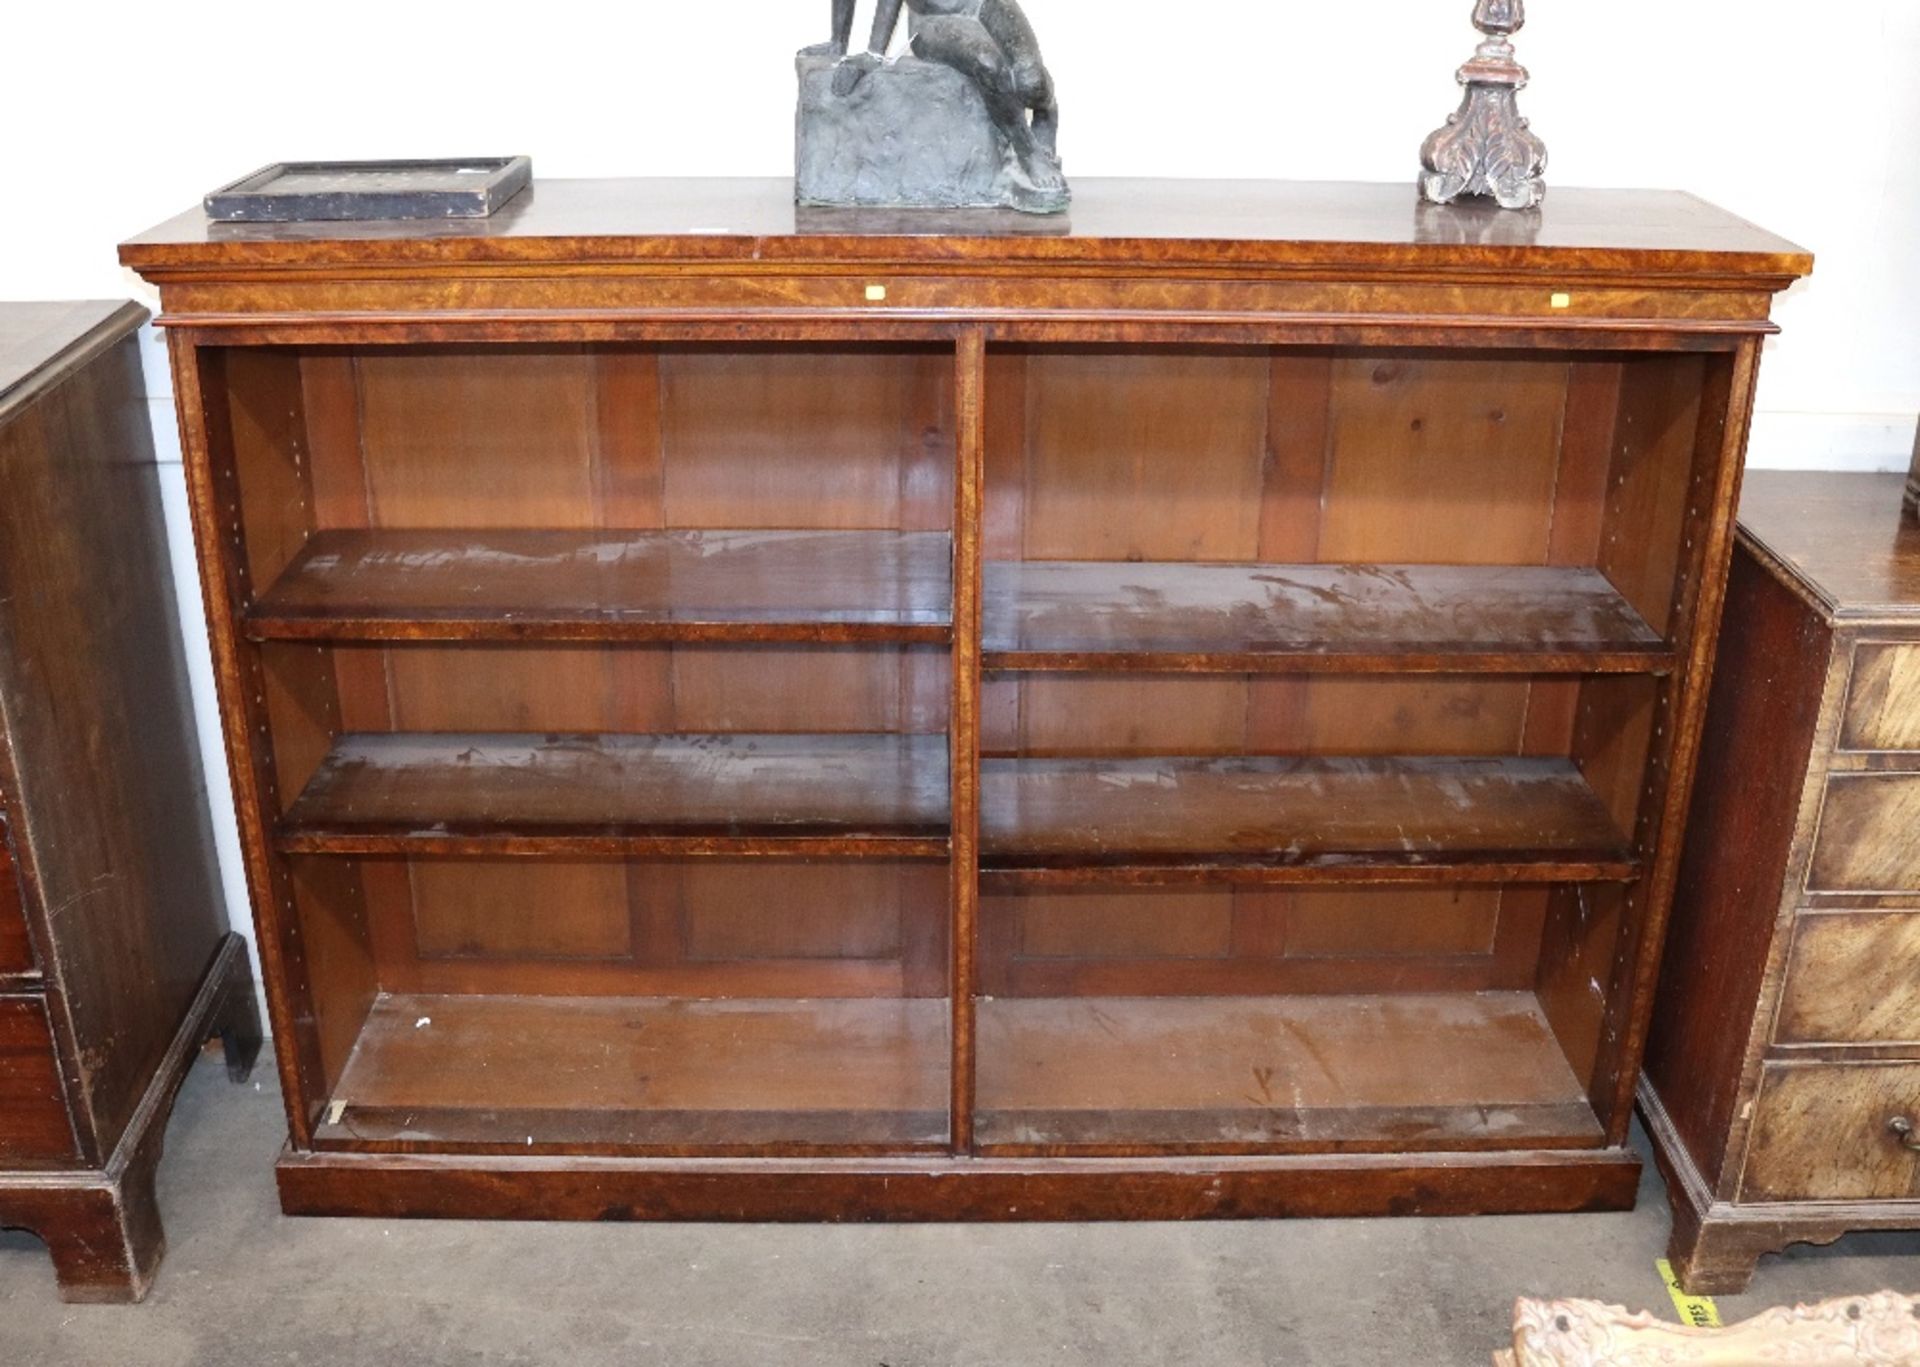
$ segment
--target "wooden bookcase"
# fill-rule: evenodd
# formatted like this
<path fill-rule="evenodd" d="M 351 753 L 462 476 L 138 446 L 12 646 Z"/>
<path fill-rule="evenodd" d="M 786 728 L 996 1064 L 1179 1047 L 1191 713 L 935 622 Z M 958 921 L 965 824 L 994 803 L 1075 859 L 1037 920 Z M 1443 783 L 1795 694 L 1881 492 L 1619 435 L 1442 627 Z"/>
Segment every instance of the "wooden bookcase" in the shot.
<path fill-rule="evenodd" d="M 218 228 L 192 212 L 124 246 L 123 259 L 161 286 L 291 1138 L 278 1172 L 288 1211 L 607 1218 L 1032 1218 L 1576 1209 L 1630 1205 L 1639 1168 L 1626 1133 L 1718 616 L 1751 392 L 1772 295 L 1810 267 L 1801 251 L 1684 195 L 1558 191 L 1540 215 L 1421 209 L 1404 187 L 1088 182 L 1071 222 L 795 213 L 785 182 L 548 182 L 487 223 Z"/>

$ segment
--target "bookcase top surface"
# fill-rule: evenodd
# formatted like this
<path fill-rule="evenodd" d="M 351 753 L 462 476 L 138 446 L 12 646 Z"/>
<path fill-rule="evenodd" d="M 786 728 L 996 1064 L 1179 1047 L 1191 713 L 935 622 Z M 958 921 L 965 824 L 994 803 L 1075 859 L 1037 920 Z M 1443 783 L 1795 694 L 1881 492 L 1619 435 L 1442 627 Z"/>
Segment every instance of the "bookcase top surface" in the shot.
<path fill-rule="evenodd" d="M 1898 474 L 1758 471 L 1747 474 L 1740 507 L 1740 535 L 1826 606 L 1834 619 L 1889 618 L 1920 620 L 1920 522 L 1901 504 L 1905 478 Z"/>
<path fill-rule="evenodd" d="M 789 179 L 539 180 L 489 219 L 250 224 L 212 222 L 196 207 L 122 244 L 122 262 L 146 273 L 275 266 L 317 268 L 374 264 L 448 268 L 470 263 L 632 264 L 652 261 L 902 263 L 1211 264 L 1290 269 L 1542 269 L 1607 274 L 1750 276 L 1777 289 L 1812 270 L 1808 252 L 1690 194 L 1668 191 L 1554 189 L 1540 210 L 1515 214 L 1480 203 L 1440 207 L 1421 204 L 1412 185 L 1267 181 L 1082 179 L 1069 214 L 1044 218 L 997 210 L 913 211 L 796 208 Z"/>

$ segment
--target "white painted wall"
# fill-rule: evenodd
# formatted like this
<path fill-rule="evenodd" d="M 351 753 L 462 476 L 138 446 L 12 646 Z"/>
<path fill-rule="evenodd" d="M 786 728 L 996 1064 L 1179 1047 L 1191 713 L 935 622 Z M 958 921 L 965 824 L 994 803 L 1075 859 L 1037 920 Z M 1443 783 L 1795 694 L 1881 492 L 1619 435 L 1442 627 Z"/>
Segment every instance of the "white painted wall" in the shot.
<path fill-rule="evenodd" d="M 419 0 L 334 0 L 323 8 L 206 0 L 163 6 L 97 0 L 12 6 L 0 71 L 0 121 L 13 199 L 0 240 L 0 299 L 153 295 L 114 263 L 116 241 L 193 203 L 202 192 L 272 159 L 531 153 L 539 175 L 785 174 L 791 166 L 792 49 L 824 36 L 829 0 L 746 0 L 426 4 Z M 1819 267 L 1777 309 L 1786 334 L 1769 348 L 1752 445 L 1757 466 L 1904 470 L 1920 400 L 1920 2 L 1861 0 L 1827 10 L 1796 0 L 1536 0 L 1518 46 L 1536 81 L 1524 104 L 1554 153 L 1554 183 L 1690 189 L 1816 251 Z M 1456 102 L 1452 71 L 1471 51 L 1470 0 L 1241 0 L 1169 7 L 1140 0 L 1025 0 L 1063 94 L 1063 150 L 1069 174 L 1409 180 L 1420 141 Z M 176 552 L 224 868 L 237 925 L 249 925 L 213 704 L 161 355 L 148 355 Z"/>

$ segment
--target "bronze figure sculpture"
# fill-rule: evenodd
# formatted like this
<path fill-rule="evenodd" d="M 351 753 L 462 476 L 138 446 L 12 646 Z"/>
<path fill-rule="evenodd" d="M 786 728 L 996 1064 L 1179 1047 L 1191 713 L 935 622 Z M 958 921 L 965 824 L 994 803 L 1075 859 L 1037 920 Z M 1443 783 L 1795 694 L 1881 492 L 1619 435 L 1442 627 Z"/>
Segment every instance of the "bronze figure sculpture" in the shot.
<path fill-rule="evenodd" d="M 1471 60 L 1456 73 L 1465 90 L 1462 104 L 1443 127 L 1430 135 L 1422 149 L 1421 194 L 1432 203 L 1446 204 L 1462 196 L 1490 196 L 1507 209 L 1535 208 L 1545 194 L 1546 148 L 1517 110 L 1517 93 L 1528 84 L 1528 71 L 1516 62 L 1511 38 L 1525 23 L 1524 0 L 1478 0 L 1472 22 L 1486 37 Z"/>
<path fill-rule="evenodd" d="M 1070 196 L 1057 149 L 1059 113 L 1052 77 L 1043 61 L 1038 40 L 1017 0 L 878 0 L 867 50 L 848 56 L 854 19 L 854 0 L 833 0 L 831 39 L 801 53 L 803 76 L 801 198 L 808 201 L 808 171 L 817 172 L 821 149 L 807 147 L 809 113 L 804 84 L 809 61 L 832 60 L 831 92 L 846 101 L 877 73 L 905 68 L 906 61 L 889 67 L 885 56 L 893 41 L 903 6 L 909 14 L 909 48 L 912 58 L 959 73 L 984 107 L 1007 164 L 996 196 L 983 197 L 978 166 L 960 162 L 963 174 L 954 174 L 952 148 L 927 145 L 968 138 L 964 111 L 899 134 L 906 158 L 925 151 L 924 184 L 914 184 L 910 166 L 897 203 L 968 205 L 998 201 L 1029 212 L 1052 213 L 1066 209 Z M 868 194 L 855 194 L 848 202 L 877 202 Z"/>

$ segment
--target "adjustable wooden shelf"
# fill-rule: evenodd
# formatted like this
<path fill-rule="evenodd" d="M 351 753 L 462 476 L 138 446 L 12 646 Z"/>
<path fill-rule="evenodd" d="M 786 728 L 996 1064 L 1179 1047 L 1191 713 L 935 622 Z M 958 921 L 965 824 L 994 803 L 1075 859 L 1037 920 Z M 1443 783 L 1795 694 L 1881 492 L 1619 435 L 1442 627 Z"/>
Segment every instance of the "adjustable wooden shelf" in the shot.
<path fill-rule="evenodd" d="M 796 215 L 785 182 L 544 182 L 487 222 L 221 227 L 189 213 L 122 248 L 163 295 L 227 729 L 291 1131 L 278 1175 L 290 1212 L 608 1218 L 1063 1218 L 1590 1209 L 1630 1205 L 1639 1167 L 1626 1136 L 1721 598 L 1749 405 L 1772 296 L 1811 266 L 1801 251 L 1681 194 L 1557 191 L 1538 215 L 1419 207 L 1411 187 L 1086 182 L 1069 225 L 977 216 Z"/>

